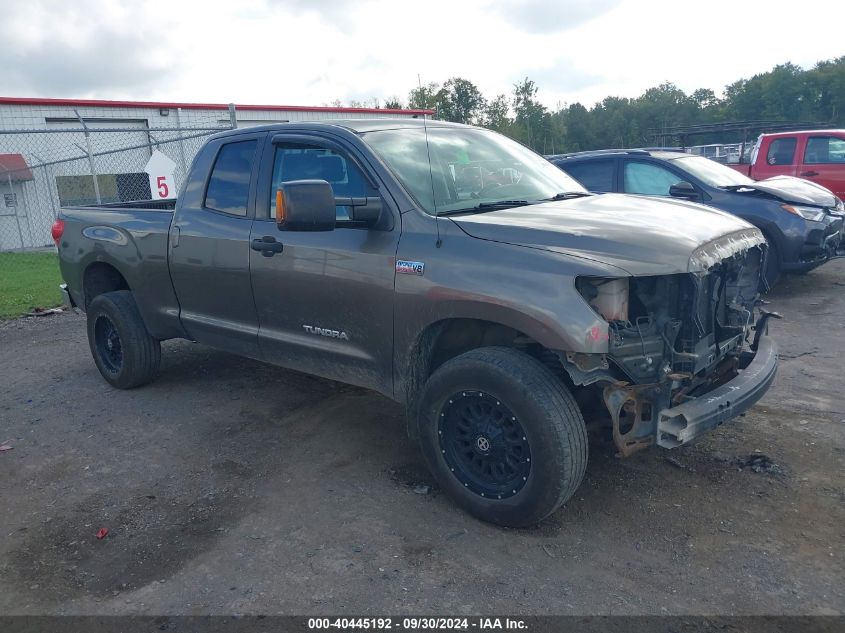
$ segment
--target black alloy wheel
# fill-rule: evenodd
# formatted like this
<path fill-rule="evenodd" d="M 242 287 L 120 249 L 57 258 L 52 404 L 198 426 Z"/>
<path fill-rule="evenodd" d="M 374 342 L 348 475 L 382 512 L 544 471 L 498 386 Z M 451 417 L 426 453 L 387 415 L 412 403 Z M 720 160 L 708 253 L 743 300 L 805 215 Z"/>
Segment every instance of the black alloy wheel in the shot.
<path fill-rule="evenodd" d="M 119 334 L 113 322 L 106 315 L 100 315 L 96 320 L 94 326 L 94 333 L 97 352 L 103 365 L 111 372 L 116 374 L 120 372 L 123 364 L 123 350 Z"/>
<path fill-rule="evenodd" d="M 534 525 L 555 511 L 572 496 L 583 478 L 588 458 L 586 428 L 577 404 L 561 379 L 540 361 L 520 350 L 491 346 L 470 350 L 445 362 L 432 373 L 421 390 L 416 412 L 417 434 L 425 461 L 441 488 L 463 508 L 480 519 L 504 526 L 519 527 Z"/>
<path fill-rule="evenodd" d="M 495 499 L 504 499 L 517 494 L 527 482 L 531 469 L 531 454 L 530 445 L 524 429 L 508 407 L 491 395 L 480 391 L 461 391 L 447 399 L 440 414 L 438 429 L 441 449 L 447 464 L 458 481 L 471 491 L 483 497 Z"/>

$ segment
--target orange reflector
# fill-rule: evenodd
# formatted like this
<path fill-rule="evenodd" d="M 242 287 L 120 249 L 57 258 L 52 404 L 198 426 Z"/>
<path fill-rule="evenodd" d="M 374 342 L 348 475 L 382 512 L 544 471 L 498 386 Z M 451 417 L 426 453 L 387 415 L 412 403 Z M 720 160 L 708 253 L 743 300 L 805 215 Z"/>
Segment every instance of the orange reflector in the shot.
<path fill-rule="evenodd" d="M 276 196 L 276 218 L 277 224 L 283 224 L 286 216 L 285 207 L 284 197 L 282 189 L 277 189 Z"/>

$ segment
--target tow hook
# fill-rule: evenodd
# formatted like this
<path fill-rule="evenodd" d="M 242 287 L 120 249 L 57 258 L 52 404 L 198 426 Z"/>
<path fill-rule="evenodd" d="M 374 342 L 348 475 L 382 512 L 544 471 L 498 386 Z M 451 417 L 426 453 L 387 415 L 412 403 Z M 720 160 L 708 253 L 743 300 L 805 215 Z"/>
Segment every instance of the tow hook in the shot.
<path fill-rule="evenodd" d="M 654 443 L 654 431 L 656 427 L 654 396 L 660 392 L 660 387 L 651 384 L 641 385 L 630 385 L 623 383 L 606 386 L 603 392 L 604 401 L 611 416 L 614 442 L 619 450 L 618 456 L 625 457 Z"/>
<path fill-rule="evenodd" d="M 767 333 L 768 321 L 771 318 L 780 319 L 784 318 L 778 312 L 761 310 L 761 315 L 756 322 L 754 326 L 755 333 L 753 341 L 750 349 L 755 352 L 757 351 L 760 339 L 764 333 Z"/>

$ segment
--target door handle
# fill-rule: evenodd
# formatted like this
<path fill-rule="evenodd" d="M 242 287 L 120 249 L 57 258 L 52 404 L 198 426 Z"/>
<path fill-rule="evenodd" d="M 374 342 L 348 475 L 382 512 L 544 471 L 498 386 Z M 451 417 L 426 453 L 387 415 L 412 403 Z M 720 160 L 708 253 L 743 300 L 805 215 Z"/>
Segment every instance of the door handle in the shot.
<path fill-rule="evenodd" d="M 266 257 L 272 257 L 274 254 L 283 252 L 283 244 L 279 242 L 272 236 L 264 236 L 261 238 L 252 239 L 251 248 L 256 251 L 261 252 L 262 255 Z"/>
<path fill-rule="evenodd" d="M 810 177 L 819 175 L 819 172 L 815 171 L 806 171 L 799 174 L 803 177 Z"/>
<path fill-rule="evenodd" d="M 173 225 L 170 230 L 170 244 L 173 249 L 179 246 L 180 234 L 181 236 L 181 231 L 179 226 Z"/>

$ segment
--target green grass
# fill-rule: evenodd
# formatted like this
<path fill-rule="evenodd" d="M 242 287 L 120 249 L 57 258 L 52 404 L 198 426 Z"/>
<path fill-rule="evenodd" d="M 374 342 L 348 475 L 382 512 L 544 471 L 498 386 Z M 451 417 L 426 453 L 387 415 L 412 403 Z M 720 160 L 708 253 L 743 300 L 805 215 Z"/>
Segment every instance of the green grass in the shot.
<path fill-rule="evenodd" d="M 24 253 L 0 252 L 0 319 L 14 318 L 30 311 L 36 307 L 55 307 L 61 303 L 61 297 L 58 287 L 61 281 L 56 252 L 30 252 Z"/>

